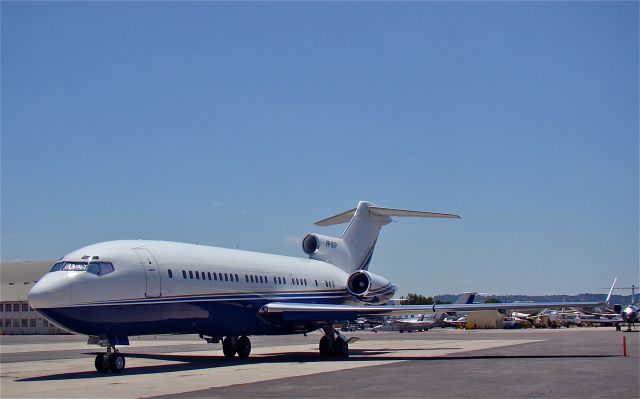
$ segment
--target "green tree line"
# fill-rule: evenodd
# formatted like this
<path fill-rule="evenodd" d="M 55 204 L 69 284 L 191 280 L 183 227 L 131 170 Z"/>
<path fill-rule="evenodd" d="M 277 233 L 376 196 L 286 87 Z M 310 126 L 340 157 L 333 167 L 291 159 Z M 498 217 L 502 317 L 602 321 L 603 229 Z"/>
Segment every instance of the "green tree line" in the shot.
<path fill-rule="evenodd" d="M 400 297 L 406 300 L 400 303 L 407 305 L 423 305 L 442 304 L 448 304 L 452 302 L 446 301 L 436 301 L 430 296 L 426 297 L 422 295 L 414 293 L 408 293 L 406 297 Z"/>

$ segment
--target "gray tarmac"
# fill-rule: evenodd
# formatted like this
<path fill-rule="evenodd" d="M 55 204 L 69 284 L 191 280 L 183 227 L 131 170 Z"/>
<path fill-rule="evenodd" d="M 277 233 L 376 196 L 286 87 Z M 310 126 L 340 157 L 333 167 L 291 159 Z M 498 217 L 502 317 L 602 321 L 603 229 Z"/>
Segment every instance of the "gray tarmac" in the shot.
<path fill-rule="evenodd" d="M 544 397 L 559 398 L 640 398 L 639 332 L 621 333 L 606 327 L 550 330 L 480 330 L 472 331 L 436 329 L 421 333 L 369 332 L 350 333 L 362 339 L 352 344 L 349 359 L 320 359 L 317 354 L 318 333 L 301 336 L 252 337 L 253 354 L 248 360 L 224 359 L 219 345 L 203 343 L 195 336 L 134 337 L 131 347 L 122 347 L 121 352 L 127 355 L 127 367 L 121 375 L 95 373 L 92 354 L 100 349 L 85 344 L 86 338 L 75 336 L 0 336 L 0 393 L 1 397 L 59 397 L 254 398 L 334 397 L 347 398 L 381 397 L 402 398 L 440 397 L 445 398 L 479 397 L 518 398 Z M 628 357 L 622 356 L 622 336 L 626 336 Z"/>

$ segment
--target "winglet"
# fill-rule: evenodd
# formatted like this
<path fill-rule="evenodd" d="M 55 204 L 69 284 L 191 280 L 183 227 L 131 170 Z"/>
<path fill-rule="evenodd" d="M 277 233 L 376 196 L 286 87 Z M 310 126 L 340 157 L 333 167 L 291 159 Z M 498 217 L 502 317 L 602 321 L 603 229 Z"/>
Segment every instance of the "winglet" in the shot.
<path fill-rule="evenodd" d="M 615 284 L 617 280 L 617 277 L 615 277 L 613 283 L 609 292 L 606 298 L 606 303 L 609 304 L 610 302 L 611 297 L 613 292 L 615 288 Z"/>

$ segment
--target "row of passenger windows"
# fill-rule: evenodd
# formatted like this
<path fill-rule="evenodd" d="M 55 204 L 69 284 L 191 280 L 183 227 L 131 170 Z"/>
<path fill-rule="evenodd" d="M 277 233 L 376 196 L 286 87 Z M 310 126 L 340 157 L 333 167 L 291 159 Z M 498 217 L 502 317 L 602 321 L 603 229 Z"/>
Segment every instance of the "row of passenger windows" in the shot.
<path fill-rule="evenodd" d="M 181 270 L 183 279 L 192 279 L 201 280 L 226 281 L 239 282 L 239 278 L 238 274 L 224 273 L 192 271 Z M 269 281 L 266 276 L 258 275 L 248 275 L 244 275 L 246 283 L 254 283 L 265 284 Z M 309 286 L 307 279 L 301 278 L 290 278 L 290 283 L 293 285 Z M 279 277 L 273 276 L 273 284 L 287 284 L 287 279 L 284 277 Z M 335 287 L 334 281 L 324 281 L 324 285 L 327 287 Z M 173 271 L 170 269 L 166 270 L 169 278 L 173 278 Z M 315 286 L 319 286 L 318 280 L 315 280 Z"/>

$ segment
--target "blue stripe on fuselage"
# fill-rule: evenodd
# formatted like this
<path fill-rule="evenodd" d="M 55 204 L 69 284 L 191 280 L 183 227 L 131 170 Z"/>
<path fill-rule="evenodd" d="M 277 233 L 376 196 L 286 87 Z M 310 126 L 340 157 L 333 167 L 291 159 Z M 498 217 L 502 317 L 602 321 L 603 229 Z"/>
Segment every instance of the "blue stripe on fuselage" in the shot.
<path fill-rule="evenodd" d="M 259 309 L 273 299 L 249 300 L 160 302 L 140 304 L 87 306 L 76 306 L 36 310 L 49 319 L 75 332 L 88 335 L 99 335 L 126 336 L 160 334 L 188 334 L 199 333 L 212 336 L 241 335 L 266 335 L 308 332 L 317 329 L 320 325 L 316 323 L 276 324 L 263 320 L 258 313 Z M 320 303 L 335 304 L 345 303 L 343 298 L 336 297 L 335 299 L 323 299 Z M 319 303 L 311 299 L 296 298 L 294 302 Z"/>
<path fill-rule="evenodd" d="M 281 293 L 276 291 L 259 293 L 227 294 L 213 294 L 194 296 L 182 296 L 158 298 L 139 298 L 107 302 L 85 303 L 71 306 L 36 310 L 55 323 L 78 333 L 89 335 L 129 336 L 159 334 L 190 334 L 197 333 L 213 336 L 240 335 L 267 335 L 301 333 L 315 330 L 323 325 L 323 321 L 314 320 L 311 314 L 308 321 L 288 322 L 285 318 L 277 322 L 264 320 L 258 313 L 261 307 L 268 303 L 276 301 L 283 302 L 331 304 L 343 304 L 350 299 L 356 299 L 344 289 L 332 291 L 305 291 Z M 386 294 L 392 294 L 396 287 L 389 285 L 374 291 L 376 296 L 366 298 L 363 302 L 379 302 L 374 299 Z"/>

